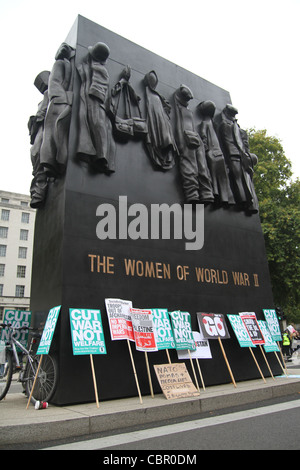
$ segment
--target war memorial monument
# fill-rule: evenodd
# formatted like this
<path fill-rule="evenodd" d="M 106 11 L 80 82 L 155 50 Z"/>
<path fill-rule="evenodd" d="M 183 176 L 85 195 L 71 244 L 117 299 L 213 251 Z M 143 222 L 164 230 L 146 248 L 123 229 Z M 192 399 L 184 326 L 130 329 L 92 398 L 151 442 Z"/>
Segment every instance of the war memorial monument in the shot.
<path fill-rule="evenodd" d="M 137 390 L 125 341 L 111 341 L 105 302 L 106 298 L 130 300 L 135 309 L 159 308 L 190 313 L 192 329 L 198 331 L 197 312 L 236 314 L 254 311 L 258 319 L 263 318 L 262 309 L 274 307 L 266 254 L 253 178 L 257 157 L 250 152 L 246 132 L 238 125 L 238 112 L 228 92 L 79 15 L 72 29 L 55 54 L 49 71 L 41 71 L 34 83 L 41 93 L 41 101 L 29 122 L 33 176 L 31 187 L 31 206 L 37 208 L 32 275 L 31 308 L 34 327 L 43 324 L 51 307 L 62 305 L 51 348 L 59 363 L 59 384 L 52 401 L 58 405 L 94 401 L 94 395 L 89 357 L 73 355 L 70 332 L 69 308 L 100 309 L 102 318 L 107 354 L 95 355 L 94 360 L 100 400 L 137 396 Z M 228 321 L 229 337 L 223 343 L 236 382 L 260 377 L 248 348 L 240 348 Z M 218 341 L 209 341 L 213 359 L 200 361 L 206 386 L 231 382 Z M 142 394 L 150 394 L 144 355 L 131 345 Z M 162 393 L 152 366 L 167 362 L 164 350 L 148 353 L 154 393 Z M 282 373 L 275 356 L 268 355 L 273 374 Z M 254 352 L 266 377 L 270 374 L 257 347 Z M 178 362 L 176 350 L 169 349 L 171 361 Z"/>

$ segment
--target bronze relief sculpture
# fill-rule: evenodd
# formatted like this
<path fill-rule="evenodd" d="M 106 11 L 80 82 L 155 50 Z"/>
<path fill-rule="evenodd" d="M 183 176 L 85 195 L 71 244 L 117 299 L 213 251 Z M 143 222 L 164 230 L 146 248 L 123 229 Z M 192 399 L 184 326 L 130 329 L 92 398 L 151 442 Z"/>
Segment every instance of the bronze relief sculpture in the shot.
<path fill-rule="evenodd" d="M 185 85 L 181 85 L 176 91 L 174 95 L 176 120 L 176 140 L 179 152 L 179 167 L 182 179 L 185 202 L 193 202 L 210 203 L 214 201 L 211 179 L 206 162 L 204 145 L 199 135 L 196 131 L 192 112 L 188 107 L 189 102 L 193 97 L 191 90 Z"/>

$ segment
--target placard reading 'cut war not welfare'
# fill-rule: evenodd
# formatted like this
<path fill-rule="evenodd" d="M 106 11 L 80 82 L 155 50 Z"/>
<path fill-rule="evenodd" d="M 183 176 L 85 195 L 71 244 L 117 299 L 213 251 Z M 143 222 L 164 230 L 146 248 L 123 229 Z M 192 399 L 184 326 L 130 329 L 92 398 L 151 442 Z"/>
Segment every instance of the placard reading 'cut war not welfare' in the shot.
<path fill-rule="evenodd" d="M 73 355 L 85 355 L 106 354 L 106 349 L 100 310 L 90 309 L 69 309 L 72 341 Z"/>
<path fill-rule="evenodd" d="M 46 322 L 37 352 L 37 356 L 38 355 L 48 354 L 50 349 L 55 329 L 58 318 L 60 312 L 61 306 L 58 306 L 51 309 L 48 314 Z"/>
<path fill-rule="evenodd" d="M 153 322 L 155 327 L 156 337 L 156 341 L 158 350 L 173 349 L 175 348 L 175 343 L 172 328 L 170 321 L 169 315 L 167 309 L 163 309 L 155 308 L 156 309 L 151 309 Z"/>

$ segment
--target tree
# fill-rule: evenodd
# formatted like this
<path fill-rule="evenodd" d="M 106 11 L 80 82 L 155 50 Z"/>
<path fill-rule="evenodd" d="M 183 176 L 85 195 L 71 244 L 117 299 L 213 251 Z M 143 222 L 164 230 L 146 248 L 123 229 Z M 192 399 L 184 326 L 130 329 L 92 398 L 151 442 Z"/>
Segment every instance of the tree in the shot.
<path fill-rule="evenodd" d="M 259 210 L 266 248 L 272 286 L 275 304 L 281 307 L 287 316 L 289 322 L 300 323 L 300 179 L 292 180 L 292 172 L 291 163 L 285 155 L 281 142 L 278 138 L 268 136 L 266 130 L 260 130 L 248 129 L 250 151 L 258 156 L 258 163 L 255 168 L 254 183 L 259 203 Z"/>

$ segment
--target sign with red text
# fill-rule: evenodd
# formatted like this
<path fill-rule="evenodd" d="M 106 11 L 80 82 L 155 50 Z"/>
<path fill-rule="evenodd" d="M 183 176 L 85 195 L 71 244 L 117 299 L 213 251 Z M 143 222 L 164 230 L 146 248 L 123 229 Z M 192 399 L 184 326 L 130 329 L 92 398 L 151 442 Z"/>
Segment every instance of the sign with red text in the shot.
<path fill-rule="evenodd" d="M 152 314 L 151 310 L 131 308 L 130 310 L 133 329 L 136 346 L 137 351 L 144 351 L 149 352 L 158 350 L 156 343 L 155 332 Z"/>
<path fill-rule="evenodd" d="M 256 316 L 254 312 L 241 312 L 239 314 L 247 330 L 251 340 L 254 345 L 261 345 L 265 344 L 265 342 L 264 337 L 257 321 Z"/>
<path fill-rule="evenodd" d="M 110 298 L 105 299 L 106 309 L 107 314 L 109 323 L 111 338 L 113 340 L 121 340 L 126 339 L 134 341 L 134 336 L 131 318 L 130 310 L 132 307 L 132 302 L 127 300 L 118 299 Z"/>
<path fill-rule="evenodd" d="M 227 339 L 231 337 L 228 331 L 224 315 L 223 314 L 207 313 L 197 313 L 197 317 L 199 326 L 204 338 L 209 339 Z"/>

